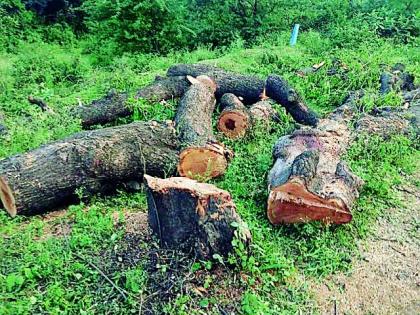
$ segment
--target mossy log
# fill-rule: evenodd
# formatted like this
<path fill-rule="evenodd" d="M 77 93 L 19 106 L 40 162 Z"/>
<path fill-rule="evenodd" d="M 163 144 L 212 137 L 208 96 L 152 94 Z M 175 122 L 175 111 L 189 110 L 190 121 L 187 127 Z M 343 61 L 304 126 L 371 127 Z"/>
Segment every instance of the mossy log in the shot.
<path fill-rule="evenodd" d="M 220 99 L 225 93 L 231 93 L 241 98 L 244 104 L 252 104 L 258 102 L 262 93 L 263 93 L 265 84 L 264 80 L 252 75 L 244 75 L 224 70 L 210 65 L 200 64 L 179 64 L 173 66 L 168 69 L 167 74 L 169 76 L 184 76 L 189 75 L 195 77 L 202 75 L 207 75 L 215 81 L 217 87 L 216 94 L 217 99 Z"/>
<path fill-rule="evenodd" d="M 238 97 L 231 93 L 227 93 L 222 96 L 220 103 L 223 109 L 219 117 L 217 125 L 218 130 L 230 138 L 236 138 L 243 137 L 252 126 L 259 122 L 268 122 L 271 120 L 277 119 L 277 113 L 274 109 L 270 100 L 262 100 L 248 107 L 243 104 Z"/>
<path fill-rule="evenodd" d="M 188 252 L 193 252 L 201 259 L 212 259 L 215 254 L 226 256 L 232 251 L 232 242 L 237 227 L 241 227 L 236 234 L 248 244 L 251 239 L 250 233 L 237 213 L 236 208 L 229 193 L 210 184 L 201 183 L 185 177 L 175 177 L 164 179 L 156 178 L 145 175 L 147 191 L 147 196 L 149 223 L 153 231 L 158 237 L 163 247 L 178 249 Z"/>
<path fill-rule="evenodd" d="M 304 102 L 301 96 L 297 92 L 297 91 L 290 86 L 283 78 L 277 75 L 270 75 L 267 79 L 265 88 L 266 95 L 284 107 L 289 114 L 293 117 L 296 122 L 307 125 L 312 126 L 316 126 L 318 122 L 317 116 Z"/>
<path fill-rule="evenodd" d="M 114 127 L 82 132 L 65 139 L 54 142 L 23 154 L 16 155 L 0 161 L 0 195 L 3 206 L 12 217 L 18 214 L 28 215 L 42 213 L 73 202 L 77 199 L 77 191 L 81 190 L 86 194 L 113 192 L 121 184 L 133 180 L 142 181 L 143 174 L 162 176 L 174 173 L 178 161 L 179 145 L 175 130 L 172 123 L 143 122 L 136 122 L 131 124 Z"/>
<path fill-rule="evenodd" d="M 211 79 L 205 76 L 200 76 L 196 79 L 190 78 L 194 83 L 189 88 L 180 101 L 175 118 L 176 129 L 178 130 L 182 150 L 180 154 L 180 160 L 178 166 L 178 171 L 181 176 L 186 176 L 191 178 L 204 177 L 208 177 L 212 178 L 222 175 L 225 171 L 227 167 L 227 152 L 223 145 L 214 140 L 212 128 L 212 115 L 214 111 L 216 102 L 214 93 L 215 91 L 215 84 Z"/>

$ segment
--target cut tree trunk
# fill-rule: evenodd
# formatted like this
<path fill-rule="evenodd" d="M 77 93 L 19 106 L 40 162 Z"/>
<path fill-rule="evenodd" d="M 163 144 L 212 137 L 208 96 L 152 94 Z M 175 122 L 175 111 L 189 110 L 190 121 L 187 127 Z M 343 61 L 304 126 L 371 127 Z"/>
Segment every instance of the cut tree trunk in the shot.
<path fill-rule="evenodd" d="M 270 192 L 268 200 L 268 215 L 270 222 L 274 224 L 307 222 L 316 220 L 338 224 L 350 222 L 352 218 L 350 210 L 353 203 L 358 197 L 358 192 L 363 182 L 349 170 L 341 159 L 350 142 L 350 131 L 344 120 L 340 121 L 328 119 L 321 119 L 317 128 L 305 128 L 298 130 L 291 134 L 280 138 L 276 144 L 273 152 L 275 163 L 269 175 L 269 186 Z"/>
<path fill-rule="evenodd" d="M 127 100 L 129 96 L 125 93 L 118 93 L 114 90 L 111 90 L 104 98 L 94 101 L 88 106 L 82 105 L 77 107 L 73 110 L 73 114 L 82 120 L 82 126 L 86 129 L 94 125 L 110 123 L 120 118 L 129 116 L 133 114 L 133 108 L 129 106 Z M 141 98 L 151 102 L 158 102 L 164 100 L 168 100 L 181 97 L 189 87 L 189 82 L 187 81 L 185 76 L 179 76 L 167 78 L 156 77 L 155 81 L 149 85 L 144 87 L 137 91 L 136 97 L 137 99 Z"/>
<path fill-rule="evenodd" d="M 223 174 L 227 167 L 227 151 L 222 144 L 218 143 L 214 139 L 212 128 L 212 115 L 216 104 L 214 93 L 215 89 L 214 82 L 207 77 L 202 77 L 198 76 L 196 80 L 210 80 L 206 82 L 197 81 L 191 85 L 180 101 L 175 118 L 176 127 L 179 133 L 179 137 L 182 145 L 182 149 L 178 166 L 178 171 L 180 175 L 192 178 L 202 177 L 207 178 L 211 178 L 219 176 Z"/>
<path fill-rule="evenodd" d="M 268 100 L 259 101 L 248 108 L 233 94 L 228 93 L 223 95 L 220 101 L 221 106 L 223 109 L 217 123 L 218 130 L 230 138 L 236 138 L 243 137 L 252 126 L 259 122 L 269 122 L 270 120 L 277 119 L 277 113 L 272 106 L 272 103 Z"/>
<path fill-rule="evenodd" d="M 296 122 L 307 125 L 312 126 L 316 126 L 318 122 L 317 115 L 311 110 L 308 107 L 304 102 L 300 95 L 281 77 L 277 75 L 271 75 L 267 78 L 266 85 L 266 95 L 284 107 L 289 114 L 293 117 Z"/>
<path fill-rule="evenodd" d="M 244 104 L 252 104 L 258 102 L 260 99 L 260 95 L 264 92 L 265 81 L 255 76 L 238 74 L 239 73 L 229 72 L 224 70 L 210 65 L 200 64 L 179 64 L 173 66 L 168 69 L 167 74 L 169 76 L 184 76 L 189 75 L 195 77 L 202 75 L 207 75 L 215 81 L 217 86 L 216 92 L 216 96 L 219 100 L 225 93 L 231 93 L 241 98 Z"/>
<path fill-rule="evenodd" d="M 100 124 L 104 124 L 109 123 L 114 121 L 120 117 L 126 117 L 132 114 L 133 110 L 128 106 L 127 101 L 128 95 L 125 93 L 118 93 L 114 89 L 109 91 L 107 95 L 103 98 L 98 100 L 93 101 L 89 106 L 82 105 L 78 106 L 73 109 L 72 114 L 81 119 L 82 127 L 86 129 L 94 125 Z"/>
<path fill-rule="evenodd" d="M 169 100 L 180 97 L 186 92 L 190 85 L 185 76 L 161 77 L 156 77 L 154 82 L 147 86 L 140 89 L 136 94 L 136 98 L 141 98 L 149 101 L 153 101 L 158 102 L 164 100 Z"/>
<path fill-rule="evenodd" d="M 181 250 L 188 252 L 194 251 L 200 259 L 212 259 L 215 254 L 226 256 L 232 251 L 232 243 L 237 227 L 240 227 L 236 234 L 249 244 L 251 238 L 250 233 L 237 213 L 236 208 L 229 193 L 210 184 L 200 183 L 194 180 L 183 177 L 175 177 L 164 179 L 156 178 L 146 175 L 147 196 L 149 223 L 153 231 L 160 240 L 161 246 Z"/>
<path fill-rule="evenodd" d="M 345 163 L 341 160 L 353 140 L 363 133 L 379 135 L 386 138 L 394 134 L 404 134 L 416 130 L 416 121 L 412 121 L 409 115 L 415 108 L 398 113 L 394 111 L 385 111 L 374 114 L 364 114 L 355 124 L 356 128 L 352 133 L 348 124 L 357 117 L 357 99 L 363 95 L 363 91 L 357 91 L 350 94 L 343 105 L 338 108 L 326 119 L 321 119 L 316 128 L 305 127 L 279 139 L 274 148 L 273 153 L 275 163 L 268 177 L 270 194 L 268 200 L 268 218 L 274 224 L 319 221 L 338 224 L 347 223 L 352 219 L 351 208 L 358 196 L 363 182 L 348 169 Z"/>
<path fill-rule="evenodd" d="M 26 153 L 10 157 L 0 161 L 0 196 L 4 207 L 11 216 L 18 214 L 29 215 L 48 211 L 75 201 L 78 190 L 82 190 L 87 194 L 113 192 L 120 184 L 135 180 L 141 180 L 144 174 L 160 176 L 174 173 L 178 161 L 179 145 L 175 130 L 172 123 L 142 122 L 137 122 L 127 125 L 90 131 L 81 132 L 63 140 L 57 141 Z"/>

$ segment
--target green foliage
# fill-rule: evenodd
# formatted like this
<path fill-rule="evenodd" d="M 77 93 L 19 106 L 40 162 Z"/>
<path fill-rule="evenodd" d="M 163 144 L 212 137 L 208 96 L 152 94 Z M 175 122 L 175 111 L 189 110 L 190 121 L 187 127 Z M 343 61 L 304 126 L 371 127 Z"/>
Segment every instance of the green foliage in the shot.
<path fill-rule="evenodd" d="M 87 0 L 83 4 L 83 9 L 87 15 L 85 22 L 89 31 L 95 34 L 95 41 L 91 44 L 100 46 L 102 41 L 113 40 L 120 46 L 127 50 L 144 52 L 165 53 L 172 49 L 186 47 L 190 41 L 188 41 L 191 31 L 185 24 L 185 10 L 181 2 L 170 0 L 136 1 L 126 0 L 116 2 L 108 0 L 95 1 Z"/>

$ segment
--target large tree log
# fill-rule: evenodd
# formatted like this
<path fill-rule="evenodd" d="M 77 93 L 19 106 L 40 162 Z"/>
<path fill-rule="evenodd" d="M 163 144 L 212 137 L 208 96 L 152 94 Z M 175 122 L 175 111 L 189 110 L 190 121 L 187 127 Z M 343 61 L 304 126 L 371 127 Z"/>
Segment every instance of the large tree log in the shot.
<path fill-rule="evenodd" d="M 114 89 L 109 91 L 107 95 L 104 98 L 93 101 L 90 105 L 81 105 L 76 107 L 72 110 L 72 114 L 77 117 L 81 119 L 82 127 L 86 129 L 94 125 L 101 124 L 105 124 L 114 121 L 120 117 L 125 117 L 131 115 L 134 111 L 128 106 L 127 101 L 128 95 L 125 93 L 117 93 Z"/>
<path fill-rule="evenodd" d="M 127 102 L 128 95 L 125 93 L 117 93 L 115 90 L 111 90 L 104 98 L 93 101 L 89 106 L 83 105 L 79 106 L 73 109 L 73 115 L 81 119 L 83 128 L 88 128 L 97 124 L 104 124 L 112 122 L 119 118 L 129 116 L 133 114 L 133 108 L 128 105 Z M 189 82 L 187 81 L 185 76 L 179 76 L 167 78 L 156 77 L 155 81 L 139 90 L 135 96 L 137 99 L 141 98 L 151 102 L 156 102 L 164 100 L 168 100 L 181 97 L 189 87 Z"/>
<path fill-rule="evenodd" d="M 288 223 L 296 223 L 316 220 L 338 224 L 350 222 L 352 218 L 351 208 L 358 196 L 362 181 L 349 170 L 341 159 L 350 145 L 351 141 L 363 133 L 380 135 L 385 138 L 395 134 L 402 134 L 409 133 L 414 130 L 418 133 L 417 120 L 410 118 L 418 113 L 418 104 L 407 111 L 398 112 L 385 110 L 370 114 L 365 114 L 356 122 L 354 131 L 350 130 L 349 123 L 357 117 L 357 99 L 363 95 L 362 90 L 350 94 L 342 106 L 338 108 L 326 119 L 321 119 L 316 128 L 305 127 L 279 139 L 274 148 L 273 153 L 275 163 L 268 178 L 270 192 L 267 211 L 269 219 L 273 224 Z"/>
<path fill-rule="evenodd" d="M 155 101 L 168 100 L 181 97 L 187 90 L 190 84 L 189 83 L 185 76 L 161 77 L 157 76 L 152 84 L 142 88 L 136 93 L 136 98 L 141 98 L 150 101 Z"/>
<path fill-rule="evenodd" d="M 293 117 L 296 122 L 303 124 L 312 126 L 316 126 L 318 122 L 317 115 L 311 110 L 308 107 L 303 101 L 302 97 L 281 77 L 277 75 L 270 75 L 266 82 L 266 95 L 283 106 L 289 114 Z"/>
<path fill-rule="evenodd" d="M 227 256 L 232 249 L 232 242 L 236 229 L 233 225 L 242 227 L 239 231 L 246 243 L 251 240 L 250 232 L 245 227 L 243 222 L 236 212 L 236 208 L 229 193 L 210 184 L 201 183 L 184 177 L 176 177 L 165 179 L 154 178 L 146 175 L 149 223 L 154 233 L 159 237 L 162 246 L 182 250 L 189 252 L 194 251 L 200 259 L 213 259 L 214 254 Z"/>
<path fill-rule="evenodd" d="M 45 212 L 70 203 L 75 200 L 77 190 L 82 189 L 87 193 L 107 193 L 115 190 L 120 184 L 134 180 L 142 180 L 143 173 L 161 176 L 174 173 L 178 159 L 178 139 L 172 123 L 142 122 L 136 122 L 128 125 L 82 132 L 60 141 L 54 142 L 23 154 L 10 157 L 0 161 L 0 196 L 4 207 L 12 217 L 20 213 L 26 215 Z"/>
<path fill-rule="evenodd" d="M 181 100 L 176 113 L 175 120 L 176 127 L 179 133 L 179 137 L 182 144 L 182 150 L 178 167 L 178 171 L 181 176 L 186 176 L 191 178 L 204 177 L 208 177 L 212 178 L 223 174 L 227 167 L 227 152 L 222 144 L 218 143 L 214 139 L 212 128 L 212 116 L 216 103 L 214 94 L 215 90 L 215 84 L 211 79 L 205 76 L 200 76 L 195 79 L 191 78 L 193 83 Z"/>
<path fill-rule="evenodd" d="M 260 95 L 263 94 L 265 81 L 255 76 L 238 74 L 233 72 L 229 72 L 219 68 L 203 64 L 179 64 L 173 66 L 168 69 L 167 74 L 169 76 L 184 76 L 189 75 L 195 77 L 202 75 L 207 75 L 215 81 L 217 86 L 216 92 L 216 96 L 219 100 L 225 93 L 232 93 L 241 98 L 245 104 L 252 104 L 258 102 L 260 99 Z"/>
<path fill-rule="evenodd" d="M 248 108 L 233 94 L 227 93 L 222 96 L 220 103 L 223 109 L 219 117 L 217 125 L 218 130 L 230 138 L 236 138 L 243 137 L 252 126 L 259 122 L 267 122 L 278 119 L 277 113 L 274 109 L 270 100 L 266 100 L 260 101 L 252 105 Z"/>
<path fill-rule="evenodd" d="M 344 120 L 340 121 L 328 119 L 321 119 L 317 128 L 305 128 L 298 130 L 291 134 L 280 138 L 276 144 L 273 151 L 275 162 L 268 179 L 270 192 L 268 200 L 268 217 L 273 224 L 288 223 L 296 223 L 317 220 L 339 224 L 350 222 L 352 215 L 350 211 L 352 205 L 357 198 L 359 189 L 362 183 L 360 179 L 349 171 L 345 164 L 341 159 L 350 142 L 350 130 Z"/>

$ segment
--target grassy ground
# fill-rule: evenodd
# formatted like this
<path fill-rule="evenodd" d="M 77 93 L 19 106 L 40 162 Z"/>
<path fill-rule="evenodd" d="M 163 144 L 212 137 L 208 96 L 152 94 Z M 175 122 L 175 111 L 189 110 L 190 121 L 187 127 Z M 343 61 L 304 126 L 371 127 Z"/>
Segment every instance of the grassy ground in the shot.
<path fill-rule="evenodd" d="M 357 243 L 370 233 L 375 222 L 389 206 L 404 209 L 404 205 L 393 188 L 405 181 L 414 181 L 409 175 L 415 171 L 419 154 L 417 141 L 401 136 L 386 140 L 365 136 L 354 143 L 346 157 L 353 170 L 367 182 L 354 209 L 353 223 L 338 227 L 313 224 L 274 227 L 269 224 L 265 214 L 267 194 L 266 175 L 271 166 L 271 148 L 276 139 L 292 130 L 293 125 L 289 117 L 279 108 L 283 122 L 268 129 L 257 128 L 245 139 L 235 142 L 220 138 L 235 151 L 235 157 L 226 174 L 213 183 L 231 192 L 240 213 L 252 231 L 254 240 L 251 255 L 246 255 L 238 243 L 235 255 L 223 263 L 195 261 L 174 252 L 160 250 L 145 229 L 146 202 L 143 192 L 131 194 L 121 192 L 115 196 L 103 198 L 99 196 L 87 203 L 71 206 L 67 210 L 43 216 L 10 219 L 4 211 L 0 211 L 0 314 L 116 314 L 144 313 L 149 314 L 227 314 L 231 312 L 247 314 L 275 314 L 318 313 L 310 288 L 310 283 L 335 273 L 350 269 L 358 254 Z M 276 36 L 251 49 L 243 49 L 240 42 L 228 49 L 213 51 L 204 48 L 190 53 L 175 53 L 166 57 L 130 54 L 116 57 L 105 65 L 98 56 L 83 53 L 83 43 L 66 47 L 49 44 L 22 44 L 11 54 L 0 53 L 0 103 L 9 133 L 0 140 L 0 158 L 25 151 L 80 130 L 80 123 L 68 115 L 68 109 L 80 101 L 86 103 L 105 94 L 111 88 L 128 91 L 133 95 L 138 87 L 146 84 L 174 63 L 206 61 L 226 69 L 265 76 L 272 72 L 282 74 L 302 93 L 310 107 L 322 115 L 339 105 L 348 91 L 363 88 L 368 92 L 362 101 L 362 109 L 368 110 L 375 106 L 397 106 L 402 103 L 398 93 L 381 97 L 377 95 L 379 74 L 384 66 L 401 62 L 419 78 L 419 57 L 414 47 L 397 45 L 381 40 L 351 48 L 335 49 L 316 32 L 308 32 L 301 35 L 299 45 L 294 48 L 287 47 L 287 34 Z M 175 103 L 147 104 L 132 99 L 136 114 L 120 123 L 135 120 L 168 119 L 173 118 Z M 26 101 L 28 94 L 45 98 L 55 113 L 44 113 Z M 302 77 L 296 75 L 296 71 L 325 60 L 325 64 L 318 72 Z M 336 69 L 334 74 L 328 74 L 328 69 Z"/>

